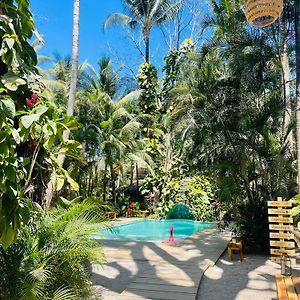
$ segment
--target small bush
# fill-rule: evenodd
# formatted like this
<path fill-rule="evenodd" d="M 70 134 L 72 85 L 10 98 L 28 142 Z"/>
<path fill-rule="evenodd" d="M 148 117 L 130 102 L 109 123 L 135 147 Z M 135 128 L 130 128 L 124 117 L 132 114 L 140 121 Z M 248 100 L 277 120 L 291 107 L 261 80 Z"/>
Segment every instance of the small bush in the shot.
<path fill-rule="evenodd" d="M 194 220 L 194 217 L 192 212 L 190 208 L 184 204 L 182 203 L 178 203 L 174 205 L 169 212 L 166 217 L 168 219 L 189 219 Z"/>
<path fill-rule="evenodd" d="M 238 206 L 238 211 L 239 213 L 237 217 L 237 225 L 247 251 L 249 252 L 262 253 L 267 253 L 269 249 L 269 235 L 268 224 L 267 205 L 266 201 L 259 199 L 255 199 L 255 201 L 248 201 Z"/>

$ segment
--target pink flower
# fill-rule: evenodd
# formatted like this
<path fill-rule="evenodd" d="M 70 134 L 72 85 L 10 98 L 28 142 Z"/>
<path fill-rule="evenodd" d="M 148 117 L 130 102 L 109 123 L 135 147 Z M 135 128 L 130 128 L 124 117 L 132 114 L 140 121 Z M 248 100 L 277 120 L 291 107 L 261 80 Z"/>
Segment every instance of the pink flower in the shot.
<path fill-rule="evenodd" d="M 33 103 L 31 99 L 27 98 L 26 100 L 26 104 L 28 108 L 32 108 L 34 104 Z"/>
<path fill-rule="evenodd" d="M 39 95 L 37 93 L 33 92 L 31 96 L 31 98 L 27 98 L 26 100 L 26 104 L 28 108 L 30 108 L 35 107 L 33 106 L 39 102 Z"/>
<path fill-rule="evenodd" d="M 37 103 L 39 99 L 39 97 L 37 93 L 33 92 L 31 98 L 34 103 Z"/>

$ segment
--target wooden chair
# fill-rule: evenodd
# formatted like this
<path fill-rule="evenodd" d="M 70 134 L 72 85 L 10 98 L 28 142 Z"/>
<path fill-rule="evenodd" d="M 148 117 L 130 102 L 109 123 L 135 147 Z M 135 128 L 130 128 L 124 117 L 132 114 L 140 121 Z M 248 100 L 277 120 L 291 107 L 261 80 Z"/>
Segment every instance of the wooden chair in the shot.
<path fill-rule="evenodd" d="M 237 251 L 239 252 L 240 261 L 244 260 L 243 259 L 243 244 L 241 239 L 237 239 L 236 241 L 232 240 L 228 242 L 228 260 L 231 261 L 232 261 L 232 252 L 236 250 Z"/>

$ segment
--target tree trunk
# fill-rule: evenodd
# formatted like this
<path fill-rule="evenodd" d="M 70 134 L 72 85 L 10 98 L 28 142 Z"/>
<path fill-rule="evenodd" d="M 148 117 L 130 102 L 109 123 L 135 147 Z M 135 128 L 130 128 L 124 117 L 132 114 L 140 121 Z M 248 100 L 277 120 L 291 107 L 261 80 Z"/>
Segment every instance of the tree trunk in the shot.
<path fill-rule="evenodd" d="M 77 80 L 78 70 L 78 63 L 79 41 L 79 22 L 80 4 L 80 0 L 74 0 L 74 4 L 73 25 L 73 30 L 72 53 L 72 59 L 71 78 L 69 96 L 68 100 L 67 115 L 69 116 L 73 116 L 74 112 L 75 101 L 76 95 Z M 66 130 L 64 133 L 64 139 L 67 140 L 69 139 L 70 132 Z M 58 162 L 60 162 L 62 167 L 65 157 L 66 156 L 61 156 L 61 160 Z"/>
<path fill-rule="evenodd" d="M 130 174 L 130 185 L 133 185 L 133 180 L 134 174 L 133 176 L 134 171 L 134 167 L 133 163 L 131 163 Z"/>
<path fill-rule="evenodd" d="M 138 165 L 136 162 L 136 184 L 138 188 L 139 186 L 139 176 Z"/>
<path fill-rule="evenodd" d="M 147 24 L 149 23 L 148 21 L 143 30 L 144 39 L 145 43 L 145 62 L 150 63 L 150 39 L 151 25 Z"/>
<path fill-rule="evenodd" d="M 286 19 L 282 18 L 280 26 L 281 46 L 281 60 L 283 76 L 283 95 L 285 103 L 284 118 L 283 131 L 283 135 L 286 139 L 287 149 L 291 155 L 293 151 L 293 136 L 292 131 L 288 132 L 291 121 L 291 103 L 290 80 L 290 69 L 288 53 L 288 42 L 287 23 Z"/>
<path fill-rule="evenodd" d="M 105 161 L 105 170 L 103 182 L 103 202 L 106 202 L 106 198 L 107 182 L 107 164 Z"/>
<path fill-rule="evenodd" d="M 296 104 L 297 109 L 296 114 L 296 127 L 297 149 L 297 181 L 298 193 L 300 193 L 300 0 L 295 0 L 295 38 L 296 60 L 296 100 L 297 106 Z"/>
<path fill-rule="evenodd" d="M 78 64 L 79 38 L 79 26 L 80 4 L 80 0 L 74 0 L 73 23 L 73 30 L 72 53 L 72 61 L 71 78 L 69 96 L 68 100 L 67 115 L 73 116 L 74 112 L 75 101 L 76 93 L 77 80 Z M 46 189 L 45 194 L 43 201 L 43 205 L 47 210 L 50 206 L 54 194 L 56 181 L 56 174 L 54 171 L 48 184 Z M 59 154 L 58 157 L 58 163 L 59 167 L 62 167 L 65 159 L 65 155 Z M 63 134 L 63 137 L 65 141 L 69 140 L 70 132 L 66 129 Z"/>
<path fill-rule="evenodd" d="M 112 200 L 116 208 L 117 203 L 116 202 L 116 191 L 115 180 L 115 176 L 114 172 L 113 165 L 110 165 L 111 180 L 112 196 Z"/>

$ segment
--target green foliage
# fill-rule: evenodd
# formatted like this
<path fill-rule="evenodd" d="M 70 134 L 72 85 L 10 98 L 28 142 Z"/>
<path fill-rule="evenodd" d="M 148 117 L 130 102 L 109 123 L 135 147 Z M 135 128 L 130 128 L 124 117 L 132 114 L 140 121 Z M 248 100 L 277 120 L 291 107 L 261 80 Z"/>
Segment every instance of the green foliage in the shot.
<path fill-rule="evenodd" d="M 214 216 L 213 209 L 211 203 L 214 197 L 213 190 L 211 183 L 208 177 L 201 175 L 195 175 L 188 184 L 186 188 L 186 195 L 188 202 L 187 201 L 188 206 L 192 209 L 194 215 L 197 220 L 206 221 L 212 220 Z"/>
<path fill-rule="evenodd" d="M 269 249 L 269 237 L 268 222 L 267 205 L 267 201 L 263 199 L 255 199 L 255 201 L 245 201 L 244 203 L 240 203 L 237 208 L 237 213 L 235 216 L 235 220 L 237 225 L 239 229 L 240 235 L 244 242 L 247 251 L 258 253 L 266 253 Z"/>
<path fill-rule="evenodd" d="M 6 248 L 16 239 L 18 230 L 22 224 L 27 222 L 29 211 L 27 206 L 29 190 L 35 187 L 35 193 L 30 198 L 40 202 L 43 194 L 41 181 L 48 177 L 52 170 L 56 169 L 58 165 L 57 161 L 58 149 L 62 148 L 64 153 L 73 157 L 78 151 L 79 144 L 74 142 L 65 143 L 62 135 L 64 130 L 74 130 L 78 124 L 71 118 L 64 117 L 60 110 L 43 96 L 44 87 L 39 80 L 39 75 L 35 66 L 37 62 L 36 53 L 28 41 L 34 32 L 34 26 L 28 1 L 15 1 L 5 0 L 0 5 L 1 12 L 0 21 L 0 133 L 0 244 Z M 57 170 L 66 178 L 73 188 L 77 187 L 75 183 L 64 169 Z"/>
<path fill-rule="evenodd" d="M 156 111 L 157 110 L 156 95 L 158 84 L 157 70 L 156 69 L 152 64 L 146 62 L 142 64 L 141 63 L 138 76 L 137 76 L 140 89 L 142 89 L 143 93 L 143 94 L 139 101 L 139 106 L 142 112 L 146 114 L 150 114 Z"/>
<path fill-rule="evenodd" d="M 104 257 L 100 247 L 96 240 L 91 239 L 91 235 L 96 232 L 106 224 L 102 222 L 106 219 L 99 211 L 98 206 L 86 201 L 79 204 L 73 203 L 68 209 L 58 208 L 45 212 L 38 208 L 34 209 L 31 217 L 27 225 L 23 227 L 17 241 L 7 249 L 0 248 L 0 269 L 2 275 L 0 281 L 0 299 L 28 299 L 32 300 L 45 299 L 81 299 L 94 293 L 89 282 L 89 274 L 85 264 L 88 262 L 103 263 Z"/>
<path fill-rule="evenodd" d="M 166 216 L 166 219 L 189 219 L 194 220 L 194 218 L 193 211 L 186 205 L 182 203 L 176 203 L 170 210 Z"/>
<path fill-rule="evenodd" d="M 291 214 L 294 218 L 294 222 L 296 222 L 298 228 L 300 228 L 300 194 L 298 194 L 292 198 L 291 201 L 293 202 L 294 206 L 292 209 L 292 214 Z"/>

